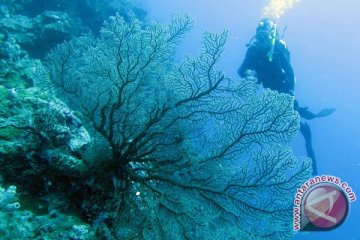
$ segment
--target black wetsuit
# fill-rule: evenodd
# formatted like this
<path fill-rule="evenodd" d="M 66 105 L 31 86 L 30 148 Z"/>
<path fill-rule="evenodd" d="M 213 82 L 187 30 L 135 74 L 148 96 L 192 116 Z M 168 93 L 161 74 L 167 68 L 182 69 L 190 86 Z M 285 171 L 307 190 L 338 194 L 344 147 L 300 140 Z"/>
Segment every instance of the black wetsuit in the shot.
<path fill-rule="evenodd" d="M 287 93 L 293 95 L 294 89 L 294 84 L 295 80 L 293 71 L 292 67 L 290 63 L 290 55 L 285 45 L 282 41 L 277 40 L 275 44 L 272 61 L 270 61 L 268 56 L 269 48 L 262 48 L 257 46 L 256 42 L 248 48 L 244 61 L 238 71 L 238 73 L 242 78 L 246 77 L 246 70 L 254 70 L 258 79 L 258 83 L 262 83 L 265 88 L 269 88 L 273 90 L 276 90 L 281 93 Z"/>

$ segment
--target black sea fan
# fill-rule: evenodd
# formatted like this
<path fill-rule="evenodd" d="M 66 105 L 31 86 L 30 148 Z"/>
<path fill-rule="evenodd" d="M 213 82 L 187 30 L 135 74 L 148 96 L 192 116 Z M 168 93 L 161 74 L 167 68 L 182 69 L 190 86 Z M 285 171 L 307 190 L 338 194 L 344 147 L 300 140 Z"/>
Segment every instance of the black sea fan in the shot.
<path fill-rule="evenodd" d="M 108 173 L 97 176 L 113 178 L 115 195 L 103 190 L 116 201 L 109 200 L 104 210 L 112 212 L 115 219 L 110 227 L 112 236 L 119 239 L 286 239 L 291 235 L 292 201 L 295 190 L 310 174 L 310 163 L 307 159 L 299 160 L 294 157 L 289 144 L 299 129 L 299 116 L 293 109 L 293 100 L 291 96 L 270 91 L 258 91 L 254 80 L 235 82 L 214 68 L 224 48 L 226 32 L 218 34 L 204 33 L 202 52 L 197 59 L 188 58 L 178 66 L 174 64 L 175 49 L 182 37 L 192 27 L 192 21 L 189 17 L 181 18 L 175 17 L 169 25 L 158 24 L 144 27 L 134 19 L 127 23 L 120 16 L 114 16 L 105 24 L 98 39 L 89 36 L 78 38 L 57 47 L 48 57 L 47 74 L 58 93 L 86 116 L 95 132 L 108 143 L 111 158 L 97 164 L 97 170 Z"/>

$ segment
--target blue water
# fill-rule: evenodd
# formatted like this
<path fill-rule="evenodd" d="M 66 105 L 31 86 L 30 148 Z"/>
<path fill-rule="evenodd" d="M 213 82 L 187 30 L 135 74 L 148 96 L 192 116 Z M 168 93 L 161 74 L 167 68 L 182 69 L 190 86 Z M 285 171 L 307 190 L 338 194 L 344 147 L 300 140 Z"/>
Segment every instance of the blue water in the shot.
<path fill-rule="evenodd" d="M 302 106 L 307 106 L 315 112 L 325 107 L 336 107 L 336 112 L 329 117 L 310 121 L 313 137 L 313 145 L 317 159 L 319 173 L 337 176 L 348 183 L 360 198 L 360 109 L 358 105 L 360 101 L 359 75 L 360 69 L 360 35 L 359 30 L 360 14 L 360 0 L 326 0 L 308 1 L 304 0 L 297 3 L 280 18 L 279 27 L 280 33 L 286 25 L 285 40 L 291 53 L 291 60 L 297 80 L 295 91 L 296 97 Z M 169 21 L 172 14 L 177 13 L 182 14 L 186 13 L 195 18 L 195 27 L 184 40 L 178 54 L 180 60 L 186 53 L 196 57 L 200 49 L 201 35 L 204 31 L 219 32 L 226 28 L 229 32 L 226 49 L 223 55 L 223 59 L 218 67 L 233 78 L 238 78 L 236 71 L 244 58 L 246 50 L 245 45 L 254 33 L 257 23 L 261 18 L 261 9 L 269 2 L 264 0 L 224 0 L 220 1 L 210 0 L 183 1 L 165 0 L 143 0 L 138 2 L 147 10 L 149 19 L 153 21 Z M 360 230 L 357 217 L 360 213 L 359 200 L 352 203 L 348 217 L 343 225 L 334 230 L 326 232 L 314 232 L 296 235 L 295 239 L 326 239 L 330 240 L 347 239 L 360 239 Z M 293 146 L 296 156 L 305 156 L 304 143 L 301 134 L 294 141 Z"/>

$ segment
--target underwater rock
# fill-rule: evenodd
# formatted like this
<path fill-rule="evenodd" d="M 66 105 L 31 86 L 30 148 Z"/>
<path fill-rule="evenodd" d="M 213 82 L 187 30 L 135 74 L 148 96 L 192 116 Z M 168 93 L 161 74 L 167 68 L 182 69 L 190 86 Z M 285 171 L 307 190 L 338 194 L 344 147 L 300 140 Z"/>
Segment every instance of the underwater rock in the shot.
<path fill-rule="evenodd" d="M 91 229 L 90 226 L 77 217 L 63 213 L 53 208 L 52 210 L 45 214 L 39 215 L 35 214 L 31 211 L 27 210 L 19 210 L 10 212 L 6 211 L 0 211 L 0 239 L 53 239 L 76 240 L 87 240 L 94 239 L 94 230 Z M 32 203 L 36 206 L 36 201 Z"/>
<path fill-rule="evenodd" d="M 61 101 L 46 94 L 35 88 L 12 90 L 0 85 L 0 95 L 1 99 L 0 104 L 0 171 L 6 171 L 6 176 L 12 178 L 23 179 L 19 176 L 36 175 L 41 175 L 47 168 L 51 168 L 51 176 L 61 175 L 62 176 L 77 176 L 87 171 L 87 166 L 82 158 L 83 153 L 85 152 L 90 143 L 91 139 L 89 134 L 78 117 Z"/>
<path fill-rule="evenodd" d="M 45 162 L 46 160 L 48 164 L 51 169 L 55 169 L 56 171 L 65 175 L 72 175 L 77 176 L 86 171 L 87 167 L 82 160 L 70 155 L 57 150 L 53 150 L 49 149 L 51 150 L 46 150 L 41 152 L 40 156 L 42 157 Z"/>
<path fill-rule="evenodd" d="M 8 35 L 8 37 L 11 37 L 17 40 L 15 41 L 21 44 L 31 44 L 35 36 L 31 31 L 35 28 L 36 22 L 32 19 L 22 15 L 11 15 L 8 17 L 4 18 L 0 20 L 0 25 L 2 30 L 2 34 Z"/>
<path fill-rule="evenodd" d="M 70 17 L 67 13 L 58 11 L 46 11 L 33 19 L 35 23 L 33 31 L 34 35 L 33 41 L 29 44 L 24 44 L 23 47 L 28 51 L 31 56 L 42 57 L 44 53 L 48 51 L 55 46 L 63 41 L 71 39 L 73 36 L 79 34 L 81 30 L 78 23 L 75 19 Z"/>
<path fill-rule="evenodd" d="M 90 136 L 81 121 L 67 105 L 59 100 L 54 98 L 46 100 L 35 98 L 27 98 L 33 104 L 34 112 L 33 124 L 39 129 L 44 136 L 52 142 L 53 146 L 66 146 L 69 152 L 77 153 L 81 153 L 90 142 L 91 140 Z"/>
<path fill-rule="evenodd" d="M 89 238 L 89 227 L 85 225 L 73 225 L 71 231 L 69 235 L 72 240 L 85 240 Z"/>
<path fill-rule="evenodd" d="M 62 213 L 55 209 L 71 209 L 71 203 L 64 203 L 64 197 L 57 199 L 51 199 L 45 195 L 57 189 L 68 189 L 73 182 L 71 178 L 78 178 L 89 169 L 82 158 L 82 153 L 90 143 L 90 136 L 79 118 L 61 101 L 36 88 L 28 88 L 10 89 L 0 84 L 0 173 L 8 183 L 16 183 L 22 191 L 21 203 L 28 197 L 28 204 L 21 204 L 24 210 L 19 210 L 20 204 L 16 200 L 16 187 L 11 186 L 6 189 L 0 187 L 0 239 L 75 239 L 82 240 L 93 239 L 94 231 L 85 223 L 67 211 Z M 37 209 L 36 204 L 29 195 L 41 195 L 46 199 L 50 207 L 42 208 L 42 214 L 36 215 L 32 210 Z M 62 204 L 53 204 L 62 200 Z"/>
<path fill-rule="evenodd" d="M 16 186 L 12 186 L 14 185 L 10 186 L 6 189 L 0 186 L 0 211 L 12 211 L 16 210 L 20 208 L 20 203 L 18 202 L 16 202 Z"/>
<path fill-rule="evenodd" d="M 67 13 L 56 11 L 44 11 L 43 13 L 32 18 L 22 15 L 9 15 L 1 19 L 0 20 L 0 27 L 4 42 L 9 38 L 15 39 L 13 40 L 24 49 L 33 57 L 41 57 L 57 44 L 69 39 L 73 36 L 84 30 L 79 24 L 75 18 L 71 18 Z"/>
<path fill-rule="evenodd" d="M 31 76 L 35 68 L 34 68 L 38 61 L 31 60 L 28 56 L 27 52 L 23 50 L 13 37 L 7 36 L 5 41 L 2 35 L 3 39 L 0 42 L 0 84 L 9 89 L 27 88 L 33 86 L 33 82 Z"/>
<path fill-rule="evenodd" d="M 117 1 L 109 0 L 84 0 L 72 1 L 56 0 L 52 1 L 42 0 L 22 0 L 21 2 L 10 0 L 5 3 L 0 3 L 0 36 L 5 42 L 9 38 L 13 38 L 18 45 L 32 57 L 39 58 L 43 58 L 48 51 L 52 48 L 66 40 L 70 40 L 73 36 L 78 36 L 82 33 L 92 32 L 98 33 L 104 21 L 117 12 L 120 13 L 128 22 L 134 16 L 138 19 L 144 21 L 147 13 L 142 9 L 135 6 L 132 1 L 126 0 Z"/>
<path fill-rule="evenodd" d="M 60 133 L 61 132 L 65 132 L 64 138 L 66 145 L 71 152 L 78 152 L 84 149 L 84 147 L 90 143 L 91 139 L 89 134 L 82 124 L 81 120 L 75 116 L 72 110 L 70 110 L 63 102 L 60 107 L 58 102 L 54 104 L 50 103 L 51 107 L 55 108 L 55 109 L 64 121 L 65 125 L 60 125 L 58 129 Z"/>
<path fill-rule="evenodd" d="M 127 21 L 131 16 L 135 16 L 138 20 L 144 20 L 146 16 L 147 12 L 140 8 L 135 6 L 134 2 L 130 0 L 79 0 L 75 1 L 57 0 L 47 1 L 49 0 L 22 0 L 21 6 L 16 7 L 21 8 L 18 12 L 27 16 L 39 15 L 46 11 L 59 11 L 68 13 L 72 18 L 81 20 L 78 24 L 91 29 L 94 33 L 98 33 L 104 21 L 110 16 L 115 15 L 116 12 L 120 13 Z M 9 10 L 6 12 L 14 12 L 15 3 L 7 3 Z"/>

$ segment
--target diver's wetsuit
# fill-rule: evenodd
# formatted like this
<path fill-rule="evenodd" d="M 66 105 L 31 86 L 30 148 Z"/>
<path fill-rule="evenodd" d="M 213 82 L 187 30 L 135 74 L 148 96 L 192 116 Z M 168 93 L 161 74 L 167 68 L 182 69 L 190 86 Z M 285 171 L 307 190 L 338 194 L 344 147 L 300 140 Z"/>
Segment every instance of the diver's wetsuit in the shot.
<path fill-rule="evenodd" d="M 257 46 L 256 42 L 249 47 L 246 54 L 244 61 L 238 71 L 238 73 L 242 78 L 246 78 L 246 70 L 253 70 L 256 72 L 258 83 L 262 83 L 265 88 L 269 88 L 273 90 L 276 90 L 281 93 L 285 93 L 293 95 L 294 89 L 294 84 L 295 80 L 293 71 L 292 67 L 290 63 L 290 55 L 285 45 L 282 41 L 276 40 L 273 55 L 272 61 L 270 61 L 268 56 L 269 48 L 262 48 Z"/>
<path fill-rule="evenodd" d="M 258 79 L 258 83 L 262 83 L 265 88 L 269 88 L 273 90 L 277 90 L 279 92 L 294 95 L 294 87 L 295 79 L 292 67 L 290 63 L 290 54 L 284 42 L 277 40 L 275 42 L 273 55 L 272 57 L 272 61 L 269 60 L 268 51 L 269 53 L 269 47 L 259 47 L 256 42 L 249 46 L 244 60 L 238 71 L 239 76 L 245 79 L 248 70 L 254 70 Z M 300 130 L 304 137 L 305 138 L 307 154 L 313 161 L 313 174 L 317 174 L 317 170 L 314 152 L 312 146 L 311 132 L 308 124 L 301 122 L 300 125 Z M 294 109 L 299 112 L 300 116 L 310 120 L 317 116 L 305 108 L 301 108 L 295 99 Z"/>

